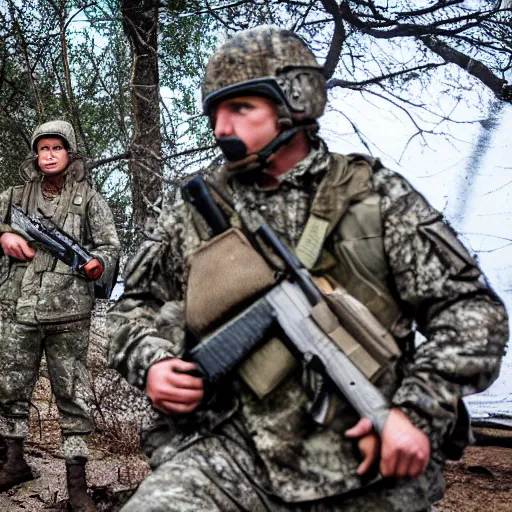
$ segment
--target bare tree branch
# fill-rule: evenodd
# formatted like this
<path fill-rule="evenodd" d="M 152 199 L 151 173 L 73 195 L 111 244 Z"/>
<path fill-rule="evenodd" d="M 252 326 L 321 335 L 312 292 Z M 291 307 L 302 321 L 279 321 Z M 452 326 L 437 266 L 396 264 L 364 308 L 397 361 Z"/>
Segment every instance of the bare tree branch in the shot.
<path fill-rule="evenodd" d="M 389 73 L 385 75 L 382 75 L 358 82 L 352 82 L 339 79 L 331 79 L 327 81 L 327 90 L 337 87 L 359 90 L 368 85 L 379 83 L 383 81 L 417 71 L 438 68 L 444 64 L 436 64 L 432 63 L 418 66 L 398 71 L 394 73 Z"/>
<path fill-rule="evenodd" d="M 329 49 L 324 65 L 324 74 L 326 79 L 330 79 L 333 75 L 338 64 L 344 42 L 346 38 L 346 34 L 340 10 L 338 5 L 335 0 L 321 0 L 323 5 L 327 12 L 332 15 L 334 23 L 334 30 Z"/>
<path fill-rule="evenodd" d="M 498 97 L 507 102 L 512 102 L 512 85 L 508 84 L 506 80 L 497 77 L 486 65 L 479 61 L 468 56 L 444 43 L 437 38 L 429 36 L 420 38 L 420 39 L 429 49 L 441 57 L 446 61 L 455 64 L 466 71 L 470 74 L 478 79 L 495 93 Z"/>
<path fill-rule="evenodd" d="M 93 161 L 92 162 L 88 162 L 87 168 L 90 170 L 94 169 L 107 164 L 121 160 L 130 159 L 131 155 L 130 151 L 129 151 L 124 152 L 124 153 L 110 157 Z"/>

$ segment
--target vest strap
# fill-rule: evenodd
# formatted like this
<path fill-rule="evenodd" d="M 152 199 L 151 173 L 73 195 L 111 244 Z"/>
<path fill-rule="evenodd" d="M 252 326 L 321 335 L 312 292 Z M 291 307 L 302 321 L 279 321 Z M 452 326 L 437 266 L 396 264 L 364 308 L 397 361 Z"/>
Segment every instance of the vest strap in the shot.
<path fill-rule="evenodd" d="M 322 251 L 327 235 L 330 222 L 326 219 L 324 219 L 312 214 L 308 219 L 307 223 L 295 250 L 296 255 L 303 265 L 310 271 L 315 265 Z"/>
<path fill-rule="evenodd" d="M 352 202 L 362 200 L 372 191 L 372 169 L 368 160 L 360 156 L 347 156 L 332 154 L 333 163 L 321 181 L 313 201 L 310 214 L 305 228 L 297 245 L 296 254 L 303 265 L 310 270 L 315 266 L 322 252 L 326 240 L 346 212 Z"/>

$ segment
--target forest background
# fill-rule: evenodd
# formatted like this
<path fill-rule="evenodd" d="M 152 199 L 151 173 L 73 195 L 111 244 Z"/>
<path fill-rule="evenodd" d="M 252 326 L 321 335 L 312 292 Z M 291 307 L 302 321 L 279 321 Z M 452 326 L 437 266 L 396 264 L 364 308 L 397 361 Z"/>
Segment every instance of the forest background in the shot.
<path fill-rule="evenodd" d="M 52 119 L 66 119 L 74 125 L 81 151 L 88 157 L 90 178 L 111 206 L 123 244 L 123 264 L 149 232 L 164 202 L 174 200 L 180 179 L 220 156 L 201 108 L 200 86 L 205 64 L 217 45 L 235 32 L 261 24 L 272 24 L 299 32 L 325 68 L 329 100 L 321 131 L 332 150 L 342 152 L 359 151 L 381 157 L 384 164 L 403 173 L 445 216 L 479 260 L 494 287 L 512 310 L 512 211 L 509 204 L 512 179 L 512 0 L 189 0 L 165 1 L 145 0 L 0 0 L 0 191 L 21 182 L 17 170 L 30 149 L 30 137 L 36 125 Z M 63 496 L 62 467 L 53 473 L 43 468 L 49 453 L 58 457 L 56 411 L 42 380 L 35 397 L 38 419 L 32 434 L 32 463 L 48 479 L 38 478 L 39 488 L 0 499 L 0 507 L 12 509 L 17 502 L 32 509 L 58 503 Z M 92 372 L 98 453 L 110 450 L 118 454 L 138 453 L 138 442 L 126 419 L 135 409 L 142 414 L 145 406 L 121 397 L 121 405 L 112 403 L 114 376 L 104 373 L 104 349 L 92 344 L 103 367 Z M 475 418 L 490 418 L 510 426 L 512 415 L 512 357 L 509 351 L 499 381 L 485 395 L 468 400 Z M 137 484 L 146 468 L 135 478 L 134 462 L 112 462 L 109 473 L 106 460 L 98 458 L 96 477 L 90 462 L 90 473 L 98 494 L 106 489 L 99 484 L 107 475 L 120 482 L 128 470 L 130 488 Z M 102 314 L 96 318 L 92 339 L 102 341 Z M 41 428 L 43 420 L 53 424 L 54 438 L 46 441 Z M 51 402 L 46 409 L 40 406 L 41 397 Z M 475 501 L 476 511 L 488 505 Z M 456 498 L 454 511 L 462 500 Z"/>
<path fill-rule="evenodd" d="M 506 134 L 512 132 L 512 0 L 178 0 L 169 2 L 150 0 L 0 0 L 0 191 L 19 182 L 18 167 L 30 149 L 30 137 L 35 125 L 58 117 L 74 124 L 81 151 L 88 157 L 91 180 L 111 205 L 123 244 L 123 263 L 148 233 L 164 202 L 175 199 L 178 184 L 185 174 L 200 169 L 219 154 L 201 106 L 200 86 L 205 64 L 217 45 L 237 31 L 261 24 L 272 24 L 298 31 L 325 67 L 329 101 L 321 132 L 333 150 L 344 152 L 359 151 L 379 156 L 387 166 L 403 172 L 450 221 L 481 262 L 496 289 L 512 307 L 512 251 L 510 199 L 512 149 Z M 512 377 L 510 353 L 504 371 Z"/>
<path fill-rule="evenodd" d="M 512 309 L 512 212 L 509 204 L 512 187 L 512 0 L 167 0 L 0 0 L 0 191 L 20 182 L 17 170 L 30 149 L 30 136 L 36 125 L 55 118 L 66 119 L 74 125 L 81 151 L 88 157 L 90 177 L 111 206 L 123 244 L 123 263 L 147 235 L 164 202 L 175 199 L 179 180 L 219 156 L 208 123 L 201 110 L 200 86 L 206 62 L 217 45 L 237 31 L 261 24 L 272 24 L 298 31 L 324 66 L 329 100 L 321 131 L 332 150 L 343 152 L 359 151 L 381 157 L 384 164 L 405 174 L 445 216 L 476 255 L 497 291 Z M 484 398 L 470 401 L 476 417 L 495 416 L 509 424 L 512 416 L 512 358 L 509 352 L 499 382 Z"/>

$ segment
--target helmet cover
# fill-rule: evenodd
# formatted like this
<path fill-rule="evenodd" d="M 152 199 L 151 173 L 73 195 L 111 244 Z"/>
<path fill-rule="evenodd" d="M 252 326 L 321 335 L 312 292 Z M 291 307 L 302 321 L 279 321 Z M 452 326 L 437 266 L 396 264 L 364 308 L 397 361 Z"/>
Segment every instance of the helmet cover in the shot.
<path fill-rule="evenodd" d="M 211 115 L 215 107 L 219 102 L 232 97 L 247 95 L 263 96 L 275 101 L 278 107 L 278 113 L 281 121 L 288 119 L 291 123 L 315 120 L 322 115 L 326 102 L 326 85 L 321 66 L 303 40 L 293 32 L 269 26 L 261 26 L 237 34 L 218 48 L 211 58 L 207 66 L 202 89 L 204 114 Z"/>
<path fill-rule="evenodd" d="M 77 146 L 75 134 L 73 127 L 69 122 L 61 120 L 54 120 L 42 124 L 37 127 L 32 136 L 31 145 L 34 152 L 37 153 L 37 143 L 39 139 L 46 137 L 58 137 L 62 139 L 67 143 L 68 149 L 74 152 L 77 152 Z"/>

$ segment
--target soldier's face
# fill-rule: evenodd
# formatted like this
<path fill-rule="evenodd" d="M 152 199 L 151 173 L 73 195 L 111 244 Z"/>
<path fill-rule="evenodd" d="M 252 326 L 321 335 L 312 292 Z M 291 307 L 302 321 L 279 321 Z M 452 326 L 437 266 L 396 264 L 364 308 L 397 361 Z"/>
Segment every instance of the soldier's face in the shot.
<path fill-rule="evenodd" d="M 273 102 L 265 98 L 253 96 L 245 96 L 225 100 L 216 107 L 214 122 L 214 132 L 217 139 L 224 137 L 238 137 L 246 144 L 248 154 L 254 153 L 262 149 L 277 136 L 280 132 L 277 122 L 277 111 Z"/>
<path fill-rule="evenodd" d="M 38 164 L 42 172 L 48 175 L 55 175 L 60 173 L 66 169 L 69 161 L 69 155 L 62 139 L 55 137 L 50 137 L 46 138 L 41 138 L 37 143 L 37 148 Z"/>

